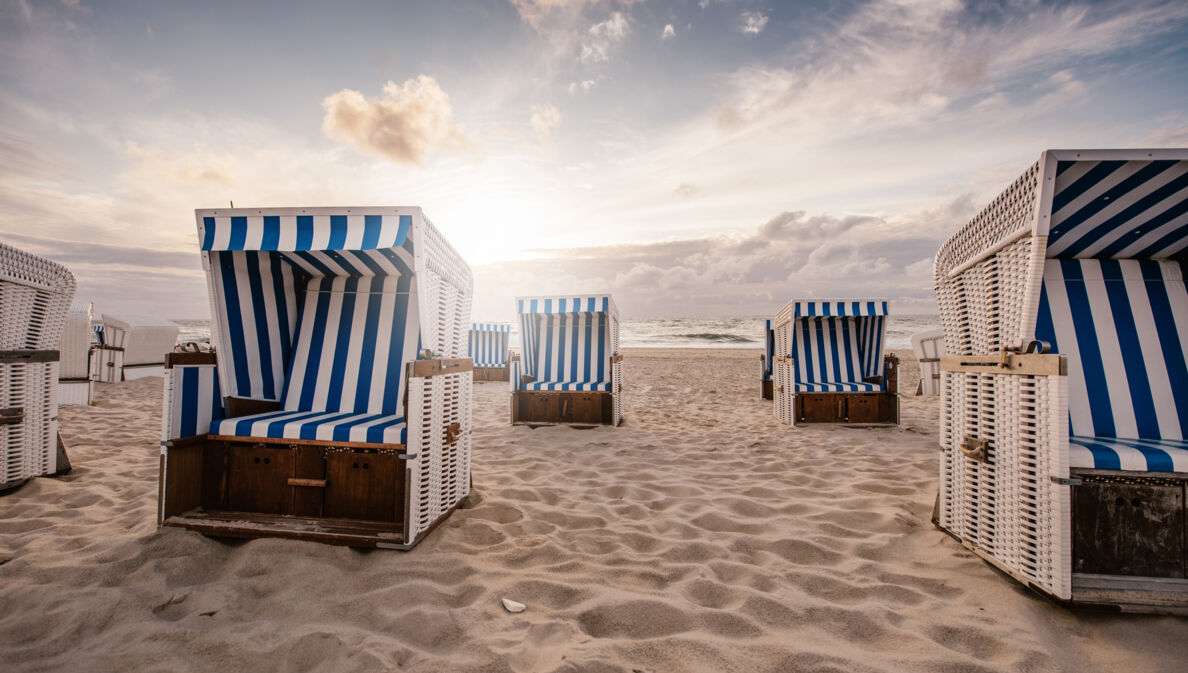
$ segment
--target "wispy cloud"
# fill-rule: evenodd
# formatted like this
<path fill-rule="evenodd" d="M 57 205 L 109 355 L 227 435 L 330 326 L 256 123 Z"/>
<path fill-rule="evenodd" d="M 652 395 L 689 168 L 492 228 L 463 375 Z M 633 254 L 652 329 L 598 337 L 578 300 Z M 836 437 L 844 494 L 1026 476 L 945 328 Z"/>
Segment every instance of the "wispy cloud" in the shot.
<path fill-rule="evenodd" d="M 350 146 L 359 151 L 377 155 L 400 163 L 421 164 L 430 150 L 464 151 L 471 145 L 462 128 L 453 119 L 453 109 L 448 96 L 433 77 L 421 75 L 400 85 L 390 81 L 385 84 L 382 98 L 367 100 L 359 91 L 344 89 L 323 99 L 325 112 L 322 128 L 326 136 Z"/>
<path fill-rule="evenodd" d="M 557 108 L 550 104 L 538 106 L 533 106 L 530 118 L 530 125 L 534 130 L 542 149 L 551 154 L 555 151 L 556 145 L 552 130 L 561 124 L 561 116 Z"/>
<path fill-rule="evenodd" d="M 741 15 L 741 29 L 743 33 L 752 34 L 758 34 L 765 28 L 769 20 L 768 16 L 756 11 L 744 11 Z"/>
<path fill-rule="evenodd" d="M 675 37 L 675 30 L 674 25 L 670 23 L 665 25 L 661 33 L 661 39 L 666 40 Z"/>
<path fill-rule="evenodd" d="M 590 27 L 582 40 L 579 56 L 579 60 L 585 63 L 605 62 L 609 60 L 611 52 L 619 43 L 623 41 L 630 31 L 630 26 L 627 17 L 621 12 L 616 11 L 606 20 Z"/>

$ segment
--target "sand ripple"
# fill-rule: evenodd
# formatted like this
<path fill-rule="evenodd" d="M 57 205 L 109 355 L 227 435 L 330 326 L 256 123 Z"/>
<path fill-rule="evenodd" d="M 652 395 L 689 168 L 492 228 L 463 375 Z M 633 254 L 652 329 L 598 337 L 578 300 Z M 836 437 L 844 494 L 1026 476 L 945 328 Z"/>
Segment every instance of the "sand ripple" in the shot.
<path fill-rule="evenodd" d="M 1001 577 L 927 524 L 936 487 L 936 400 L 905 397 L 901 429 L 787 428 L 755 396 L 756 354 L 745 351 L 635 351 L 625 359 L 627 423 L 618 429 L 514 428 L 507 425 L 507 394 L 503 384 L 476 384 L 475 498 L 412 553 L 368 552 L 285 540 L 221 541 L 155 526 L 160 379 L 99 387 L 98 406 L 63 410 L 63 429 L 77 469 L 64 479 L 37 479 L 0 502 L 0 667 L 7 671 L 377 671 L 608 672 L 713 671 L 1181 671 L 1188 652 L 1184 620 L 1071 613 L 1036 598 Z M 499 603 L 504 596 L 527 604 L 526 612 L 508 615 Z M 915 363 L 908 357 L 902 371 L 905 391 L 914 389 Z"/>

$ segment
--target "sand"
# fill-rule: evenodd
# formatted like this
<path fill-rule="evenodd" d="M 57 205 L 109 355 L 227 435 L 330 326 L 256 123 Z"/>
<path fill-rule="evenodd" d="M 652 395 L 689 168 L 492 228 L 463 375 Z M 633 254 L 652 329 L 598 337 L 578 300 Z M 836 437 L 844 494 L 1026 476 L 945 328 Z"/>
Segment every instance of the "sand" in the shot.
<path fill-rule="evenodd" d="M 474 506 L 459 511 L 413 552 L 365 551 L 285 540 L 221 541 L 156 525 L 160 378 L 98 387 L 95 407 L 63 409 L 61 426 L 76 469 L 65 478 L 36 480 L 0 500 L 0 669 L 7 671 L 748 671 L 1184 671 L 1188 657 L 1188 619 L 1070 612 L 1031 594 L 964 550 L 928 523 L 936 487 L 937 399 L 904 396 L 901 428 L 786 427 L 757 396 L 756 351 L 635 350 L 625 358 L 625 426 L 592 430 L 510 427 L 505 384 L 475 384 Z M 913 391 L 918 367 L 903 352 L 903 391 Z M 522 614 L 508 614 L 499 601 L 505 597 L 527 604 Z"/>

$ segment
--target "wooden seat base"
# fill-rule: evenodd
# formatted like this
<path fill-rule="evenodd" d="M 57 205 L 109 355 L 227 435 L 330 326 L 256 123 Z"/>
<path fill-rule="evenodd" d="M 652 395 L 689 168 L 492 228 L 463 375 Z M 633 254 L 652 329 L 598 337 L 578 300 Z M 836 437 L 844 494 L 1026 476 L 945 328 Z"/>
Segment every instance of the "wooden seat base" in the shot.
<path fill-rule="evenodd" d="M 890 424 L 894 425 L 899 423 L 899 394 L 886 392 L 827 392 L 825 393 L 796 393 L 794 400 L 795 424 L 829 423 L 840 424 Z"/>
<path fill-rule="evenodd" d="M 215 537 L 283 537 L 350 546 L 409 549 L 429 531 L 425 531 L 410 541 L 408 528 L 410 496 L 406 446 L 291 439 L 271 439 L 204 435 L 168 443 L 161 459 L 160 525 L 188 528 Z M 453 507 L 430 526 L 430 530 L 453 511 Z"/>
<path fill-rule="evenodd" d="M 511 407 L 511 421 L 513 425 L 528 425 L 532 426 L 553 425 L 567 425 L 577 428 L 596 427 L 600 425 L 614 425 L 613 394 L 608 391 L 515 391 L 512 396 Z"/>

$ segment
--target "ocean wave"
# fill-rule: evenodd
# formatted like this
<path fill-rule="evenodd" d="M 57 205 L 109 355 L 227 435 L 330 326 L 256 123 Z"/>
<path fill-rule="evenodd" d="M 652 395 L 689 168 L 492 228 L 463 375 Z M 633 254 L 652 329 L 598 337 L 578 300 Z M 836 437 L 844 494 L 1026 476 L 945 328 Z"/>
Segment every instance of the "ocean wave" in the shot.
<path fill-rule="evenodd" d="M 701 340 L 718 342 L 723 343 L 749 343 L 756 342 L 759 340 L 734 334 L 709 332 L 678 334 L 672 336 L 678 338 Z"/>

